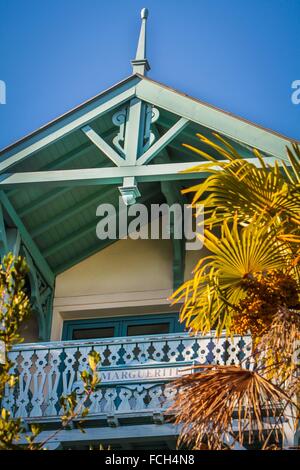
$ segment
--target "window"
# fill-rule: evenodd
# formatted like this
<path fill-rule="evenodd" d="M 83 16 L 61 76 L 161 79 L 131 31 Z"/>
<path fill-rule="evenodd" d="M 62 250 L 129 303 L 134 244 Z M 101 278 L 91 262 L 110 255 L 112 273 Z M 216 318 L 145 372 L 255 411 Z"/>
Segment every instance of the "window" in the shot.
<path fill-rule="evenodd" d="M 149 335 L 156 334 L 163 334 L 170 333 L 170 324 L 168 323 L 152 323 L 154 324 L 129 325 L 127 328 L 127 336 Z"/>
<path fill-rule="evenodd" d="M 93 328 L 73 329 L 72 339 L 75 340 L 84 339 L 105 338 L 113 337 L 114 335 L 114 328 L 112 327 L 105 327 L 103 328 Z"/>
<path fill-rule="evenodd" d="M 178 320 L 178 313 L 166 314 L 151 314 L 143 316 L 117 317 L 108 319 L 72 320 L 64 322 L 62 338 L 64 340 L 99 339 L 102 338 L 107 338 L 123 336 L 135 336 L 159 334 L 164 334 L 183 331 L 183 327 Z"/>

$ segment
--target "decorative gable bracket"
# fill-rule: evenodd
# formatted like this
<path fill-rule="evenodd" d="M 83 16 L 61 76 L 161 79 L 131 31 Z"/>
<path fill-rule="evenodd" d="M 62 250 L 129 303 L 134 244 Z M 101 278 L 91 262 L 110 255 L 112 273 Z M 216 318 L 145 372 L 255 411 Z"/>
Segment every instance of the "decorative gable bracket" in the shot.
<path fill-rule="evenodd" d="M 120 128 L 112 142 L 113 146 L 108 143 L 88 125 L 81 129 L 88 139 L 95 145 L 118 167 L 129 167 L 145 165 L 149 163 L 188 125 L 189 121 L 184 118 L 180 118 L 162 137 L 157 140 L 151 126 L 156 122 L 159 117 L 159 110 L 152 105 L 135 97 L 130 100 L 128 105 L 120 109 L 113 115 L 112 120 L 113 124 Z M 123 177 L 123 185 L 118 188 L 125 204 L 128 205 L 134 204 L 136 200 L 140 195 L 135 178 L 133 177 Z"/>

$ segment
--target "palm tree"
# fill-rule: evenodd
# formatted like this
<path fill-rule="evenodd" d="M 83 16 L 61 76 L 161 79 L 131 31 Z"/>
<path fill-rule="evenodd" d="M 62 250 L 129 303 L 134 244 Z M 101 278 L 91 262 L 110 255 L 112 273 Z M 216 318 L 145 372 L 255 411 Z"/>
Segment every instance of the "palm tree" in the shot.
<path fill-rule="evenodd" d="M 208 160 L 206 169 L 211 175 L 204 181 L 184 191 L 193 194 L 192 207 L 200 203 L 204 205 L 204 235 L 199 235 L 210 254 L 201 259 L 195 267 L 192 278 L 184 283 L 172 296 L 172 301 L 182 303 L 180 318 L 192 332 L 205 334 L 213 329 L 217 337 L 225 331 L 227 335 L 252 333 L 252 370 L 247 369 L 244 363 L 239 366 L 211 366 L 179 379 L 172 385 L 178 392 L 171 409 L 177 423 L 183 423 L 181 440 L 200 448 L 205 444 L 209 449 L 222 448 L 227 437 L 243 445 L 247 435 L 248 443 L 253 442 L 254 436 L 261 441 L 264 449 L 273 439 L 279 446 L 280 438 L 278 431 L 291 409 L 299 410 L 295 398 L 299 390 L 299 381 L 294 357 L 296 345 L 300 338 L 300 279 L 299 272 L 300 250 L 300 149 L 295 143 L 287 152 L 287 160 L 268 164 L 257 150 L 253 151 L 257 161 L 257 165 L 242 158 L 234 148 L 219 135 L 213 133 L 213 140 L 198 134 L 200 141 L 219 153 L 221 160 L 217 159 L 202 150 L 186 144 L 182 144 Z M 237 421 L 238 425 L 234 430 L 232 423 Z M 196 166 L 189 171 L 198 171 Z"/>

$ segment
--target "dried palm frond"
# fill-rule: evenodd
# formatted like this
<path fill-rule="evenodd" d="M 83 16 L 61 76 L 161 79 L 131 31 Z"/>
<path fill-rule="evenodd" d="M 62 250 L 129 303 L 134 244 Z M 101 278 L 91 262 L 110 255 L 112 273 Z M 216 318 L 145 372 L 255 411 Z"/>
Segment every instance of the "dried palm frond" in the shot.
<path fill-rule="evenodd" d="M 284 308 L 283 307 L 278 309 L 268 330 L 262 337 L 258 339 L 253 355 L 255 360 L 259 365 L 259 367 L 265 377 L 275 380 L 280 385 L 285 382 L 285 387 L 294 388 L 299 382 L 299 377 L 297 373 L 298 364 L 297 353 L 299 354 L 300 338 L 300 310 Z"/>
<path fill-rule="evenodd" d="M 175 415 L 175 424 L 182 424 L 179 441 L 198 450 L 205 442 L 209 449 L 223 449 L 226 445 L 226 440 L 230 435 L 234 442 L 241 445 L 254 443 L 255 438 L 266 445 L 271 438 L 278 443 L 282 435 L 282 424 L 286 418 L 286 408 L 291 402 L 290 396 L 279 387 L 268 380 L 255 371 L 248 370 L 238 366 L 214 366 L 197 366 L 198 372 L 183 376 L 168 386 L 177 391 L 174 401 L 166 413 Z"/>

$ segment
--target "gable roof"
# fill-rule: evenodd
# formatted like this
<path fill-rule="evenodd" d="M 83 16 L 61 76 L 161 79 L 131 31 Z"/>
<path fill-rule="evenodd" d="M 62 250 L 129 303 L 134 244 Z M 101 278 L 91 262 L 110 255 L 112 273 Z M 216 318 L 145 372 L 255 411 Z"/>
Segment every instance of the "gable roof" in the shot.
<path fill-rule="evenodd" d="M 101 111 L 97 112 L 98 107 L 104 102 L 110 102 L 104 111 L 115 108 L 113 99 L 115 92 L 120 98 L 115 100 L 115 107 L 134 96 L 176 114 L 187 118 L 210 129 L 241 141 L 245 139 L 245 144 L 274 155 L 278 158 L 285 158 L 285 154 L 280 151 L 292 142 L 300 143 L 300 140 L 290 138 L 284 135 L 254 123 L 246 119 L 212 105 L 202 100 L 195 98 L 148 77 L 139 74 L 135 74 L 128 77 L 63 114 L 15 142 L 0 150 L 0 172 L 3 171 L 1 164 L 10 157 L 14 157 L 23 150 L 26 155 L 31 155 L 36 152 L 35 143 L 41 142 L 44 137 L 53 134 L 59 129 L 64 129 L 61 134 L 57 132 L 57 138 L 69 132 L 67 125 L 71 119 L 72 124 L 71 129 L 77 128 L 75 122 L 79 117 L 78 127 L 91 121 L 95 116 L 100 115 Z M 266 148 L 267 140 L 271 146 Z M 248 131 L 249 138 L 245 137 Z"/>
<path fill-rule="evenodd" d="M 117 206 L 119 195 L 118 185 L 128 177 L 138 184 L 142 195 L 140 201 L 146 204 L 163 201 L 166 197 L 161 185 L 162 181 L 170 182 L 175 198 L 180 198 L 180 188 L 188 184 L 187 178 L 204 178 L 206 173 L 181 176 L 178 171 L 202 161 L 200 157 L 182 147 L 183 142 L 204 147 L 194 135 L 198 132 L 208 136 L 214 131 L 222 135 L 246 158 L 253 159 L 252 148 L 258 148 L 268 159 L 285 159 L 286 147 L 293 140 L 184 94 L 145 76 L 149 66 L 145 52 L 145 22 L 147 16 L 145 10 L 142 16 L 143 24 L 136 58 L 133 62 L 133 71 L 143 70 L 143 74 L 136 73 L 38 129 L 34 132 L 0 151 L 0 200 L 4 208 L 6 225 L 18 226 L 24 244 L 34 257 L 40 270 L 50 284 L 56 275 L 108 245 L 111 241 L 99 241 L 96 236 L 96 207 L 103 202 L 109 202 Z M 149 110 L 156 108 L 155 122 L 148 122 L 148 144 L 135 161 L 129 161 L 115 145 L 115 140 L 121 132 L 114 114 L 125 109 L 133 110 L 139 117 L 126 117 L 126 122 L 131 122 L 135 133 L 144 132 L 139 119 L 146 119 L 139 106 Z M 133 137 L 143 141 L 145 134 Z"/>

